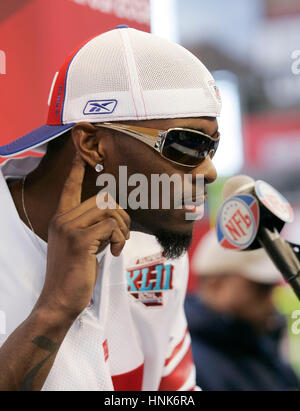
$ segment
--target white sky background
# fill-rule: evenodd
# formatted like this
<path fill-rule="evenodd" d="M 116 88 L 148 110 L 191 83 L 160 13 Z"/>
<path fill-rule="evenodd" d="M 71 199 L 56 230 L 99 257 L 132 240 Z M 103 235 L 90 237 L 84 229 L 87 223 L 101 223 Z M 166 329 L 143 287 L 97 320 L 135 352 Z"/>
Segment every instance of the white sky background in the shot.
<path fill-rule="evenodd" d="M 221 115 L 218 119 L 219 127 L 221 134 L 221 138 L 217 153 L 216 154 L 213 161 L 217 169 L 218 175 L 228 176 L 239 173 L 243 165 L 243 140 L 242 135 L 241 112 L 240 99 L 237 78 L 231 73 L 224 71 L 213 73 L 222 97 L 222 110 Z"/>
<path fill-rule="evenodd" d="M 151 8 L 151 29 L 152 33 L 159 35 L 161 37 L 177 42 L 179 42 L 179 33 L 177 25 L 177 13 L 176 0 L 150 0 Z"/>

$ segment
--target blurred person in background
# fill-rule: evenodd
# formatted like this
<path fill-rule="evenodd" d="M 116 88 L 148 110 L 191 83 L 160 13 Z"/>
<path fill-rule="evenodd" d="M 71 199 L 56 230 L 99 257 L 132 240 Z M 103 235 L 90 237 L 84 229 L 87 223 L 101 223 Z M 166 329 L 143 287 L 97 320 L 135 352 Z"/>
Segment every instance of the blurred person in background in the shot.
<path fill-rule="evenodd" d="M 284 317 L 278 313 L 273 302 L 272 293 L 275 287 L 281 281 L 281 276 L 263 250 L 240 252 L 224 250 L 217 242 L 215 231 L 211 231 L 203 239 L 196 250 L 192 260 L 192 265 L 197 277 L 197 285 L 194 294 L 187 297 L 185 304 L 186 313 L 192 340 L 192 348 L 196 367 L 197 383 L 203 390 L 246 391 L 269 390 L 299 390 L 299 382 L 287 361 L 283 357 L 280 351 L 282 341 L 286 331 L 286 323 Z"/>

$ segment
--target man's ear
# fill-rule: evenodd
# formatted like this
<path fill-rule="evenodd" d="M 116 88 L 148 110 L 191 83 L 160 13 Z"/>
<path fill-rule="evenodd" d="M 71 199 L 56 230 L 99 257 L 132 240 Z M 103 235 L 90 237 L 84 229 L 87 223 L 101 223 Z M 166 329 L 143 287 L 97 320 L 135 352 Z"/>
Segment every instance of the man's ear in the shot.
<path fill-rule="evenodd" d="M 98 128 L 94 127 L 91 123 L 84 122 L 80 122 L 75 125 L 72 129 L 72 139 L 77 152 L 78 151 L 83 159 L 93 168 L 98 164 L 102 164 L 104 160 L 104 152 L 102 148 L 101 139 L 99 140 Z"/>

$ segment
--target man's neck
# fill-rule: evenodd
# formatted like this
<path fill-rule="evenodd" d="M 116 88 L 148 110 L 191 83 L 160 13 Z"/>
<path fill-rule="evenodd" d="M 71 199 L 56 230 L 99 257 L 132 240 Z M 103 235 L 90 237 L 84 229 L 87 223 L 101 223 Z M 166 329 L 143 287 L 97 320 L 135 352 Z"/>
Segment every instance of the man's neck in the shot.
<path fill-rule="evenodd" d="M 44 190 L 47 186 L 46 182 L 41 186 L 30 181 L 30 174 L 25 182 L 23 196 L 24 194 L 24 205 L 23 207 L 22 194 L 22 180 L 9 184 L 9 188 L 16 208 L 21 219 L 30 229 L 33 228 L 35 234 L 47 242 L 48 236 L 48 229 L 49 223 L 55 212 L 55 202 L 52 200 L 56 197 L 53 191 L 48 185 L 48 190 Z"/>
<path fill-rule="evenodd" d="M 64 165 L 61 168 L 60 160 L 57 158 L 57 164 L 52 164 L 52 160 L 42 161 L 37 168 L 26 177 L 25 183 L 23 188 L 22 179 L 8 184 L 9 189 L 16 208 L 21 219 L 28 227 L 34 229 L 35 234 L 47 242 L 48 236 L 48 230 L 49 224 L 55 213 L 63 187 L 69 171 L 69 168 Z M 22 196 L 24 200 L 24 207 L 23 204 Z"/>

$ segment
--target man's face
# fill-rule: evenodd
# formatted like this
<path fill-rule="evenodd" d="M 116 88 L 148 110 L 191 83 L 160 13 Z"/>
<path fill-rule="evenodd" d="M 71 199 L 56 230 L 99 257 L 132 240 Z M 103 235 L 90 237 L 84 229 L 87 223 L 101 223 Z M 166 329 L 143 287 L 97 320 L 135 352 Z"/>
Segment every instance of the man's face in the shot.
<path fill-rule="evenodd" d="M 275 311 L 275 308 L 272 296 L 275 285 L 268 285 L 255 282 L 248 279 L 238 274 L 232 274 L 223 278 L 222 297 L 224 300 L 224 304 L 236 315 L 250 322 L 259 329 L 263 330 L 267 328 L 270 319 Z"/>
<path fill-rule="evenodd" d="M 129 201 L 127 211 L 132 220 L 132 227 L 156 235 L 169 257 L 176 257 L 186 250 L 190 243 L 195 220 L 186 220 L 187 208 L 175 209 L 174 204 L 174 197 L 178 196 L 178 193 L 182 193 L 181 200 L 186 190 L 190 193 L 194 201 L 196 196 L 196 176 L 202 173 L 204 180 L 204 192 L 206 193 L 205 185 L 213 182 L 216 178 L 216 171 L 209 155 L 198 167 L 192 168 L 176 164 L 162 157 L 157 151 L 131 136 L 115 131 L 99 129 L 98 133 L 101 138 L 102 147 L 105 154 L 104 163 L 104 172 L 113 175 L 117 182 L 117 196 L 116 200 L 119 204 L 119 186 L 125 183 L 120 181 L 119 166 L 127 166 L 127 179 L 138 173 L 146 176 L 147 186 L 147 190 L 148 200 L 148 209 L 133 209 Z M 176 127 L 197 129 L 211 136 L 215 135 L 218 127 L 216 119 L 207 117 L 200 118 L 189 118 L 143 121 L 130 121 L 123 123 L 141 127 L 145 127 L 163 130 Z M 169 194 L 160 185 L 159 198 L 159 209 L 150 208 L 154 193 L 151 189 L 151 179 L 154 174 L 171 176 L 177 173 L 181 178 L 182 185 L 171 185 L 170 196 L 170 207 L 163 209 L 163 197 Z M 190 174 L 190 184 L 183 184 L 185 174 Z M 137 184 L 128 188 L 128 195 L 139 185 Z"/>

